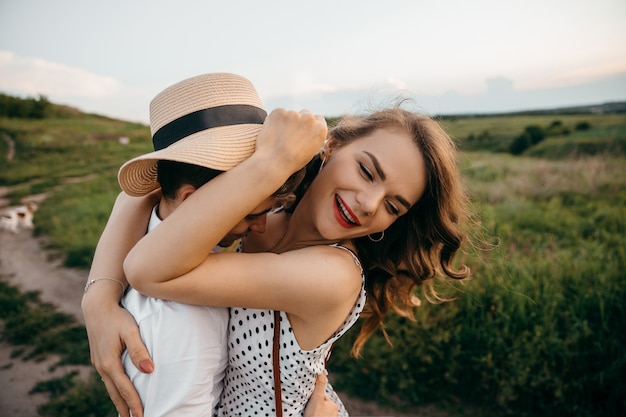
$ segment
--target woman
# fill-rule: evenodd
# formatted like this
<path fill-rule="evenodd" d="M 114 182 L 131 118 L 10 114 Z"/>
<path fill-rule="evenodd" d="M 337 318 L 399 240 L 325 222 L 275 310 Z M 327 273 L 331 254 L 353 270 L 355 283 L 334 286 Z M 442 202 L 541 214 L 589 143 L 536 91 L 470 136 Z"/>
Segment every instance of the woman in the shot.
<path fill-rule="evenodd" d="M 280 310 L 280 374 L 283 411 L 300 416 L 332 344 L 351 326 L 367 303 L 368 315 L 353 349 L 357 355 L 367 338 L 379 327 L 390 308 L 408 316 L 416 305 L 412 290 L 441 273 L 458 280 L 470 275 L 466 266 L 456 271 L 451 263 L 463 240 L 466 197 L 459 182 L 454 144 L 437 123 L 428 117 L 395 108 L 360 118 L 345 118 L 331 133 L 318 162 L 319 173 L 309 184 L 294 209 L 269 215 L 266 234 L 249 234 L 243 244 L 244 253 L 209 253 L 232 224 L 270 195 L 296 168 L 301 158 L 269 140 L 270 135 L 260 135 L 252 157 L 195 192 L 161 226 L 142 239 L 127 256 L 124 268 L 130 284 L 147 295 L 192 304 L 243 307 L 231 309 L 228 367 L 219 415 L 251 414 L 269 411 L 274 403 L 271 332 L 275 322 L 271 311 Z"/>

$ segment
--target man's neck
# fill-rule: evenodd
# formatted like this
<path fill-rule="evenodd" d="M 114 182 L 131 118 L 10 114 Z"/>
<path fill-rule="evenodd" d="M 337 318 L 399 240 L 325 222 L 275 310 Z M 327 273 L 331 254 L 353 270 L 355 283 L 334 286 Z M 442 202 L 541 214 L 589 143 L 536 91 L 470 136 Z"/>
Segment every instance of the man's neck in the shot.
<path fill-rule="evenodd" d="M 162 198 L 161 199 L 157 208 L 157 215 L 159 219 L 163 220 L 172 213 L 175 209 L 180 203 L 179 201 Z"/>

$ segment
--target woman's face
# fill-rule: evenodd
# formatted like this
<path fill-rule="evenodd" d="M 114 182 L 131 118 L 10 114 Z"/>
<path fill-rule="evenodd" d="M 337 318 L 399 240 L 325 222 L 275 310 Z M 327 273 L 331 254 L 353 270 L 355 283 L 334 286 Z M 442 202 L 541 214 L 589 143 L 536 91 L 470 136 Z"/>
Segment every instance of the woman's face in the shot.
<path fill-rule="evenodd" d="M 408 133 L 397 129 L 379 129 L 368 135 L 331 151 L 323 168 L 309 191 L 312 197 L 309 201 L 313 206 L 314 221 L 318 231 L 326 239 L 345 239 L 359 237 L 379 232 L 387 228 L 399 217 L 406 213 L 411 206 L 415 204 L 423 192 L 426 184 L 425 164 L 421 152 Z"/>

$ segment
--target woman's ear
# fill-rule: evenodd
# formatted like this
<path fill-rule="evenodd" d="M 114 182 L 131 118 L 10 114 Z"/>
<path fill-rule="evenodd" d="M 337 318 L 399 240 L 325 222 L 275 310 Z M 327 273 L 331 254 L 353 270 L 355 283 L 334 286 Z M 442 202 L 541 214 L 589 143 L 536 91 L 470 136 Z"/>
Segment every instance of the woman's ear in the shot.
<path fill-rule="evenodd" d="M 338 147 L 338 143 L 335 139 L 331 137 L 326 142 L 323 149 L 322 154 L 323 158 L 325 159 L 329 158 L 332 154 Z"/>

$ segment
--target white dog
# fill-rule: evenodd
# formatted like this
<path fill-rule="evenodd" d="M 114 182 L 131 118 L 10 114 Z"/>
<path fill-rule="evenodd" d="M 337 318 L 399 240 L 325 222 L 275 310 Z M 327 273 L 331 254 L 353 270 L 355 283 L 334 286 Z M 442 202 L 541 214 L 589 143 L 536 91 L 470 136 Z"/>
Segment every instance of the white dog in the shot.
<path fill-rule="evenodd" d="M 34 229 L 33 220 L 33 216 L 38 207 L 37 203 L 30 202 L 25 205 L 9 208 L 3 212 L 0 218 L 0 224 L 3 229 L 9 230 L 14 233 L 18 233 L 18 229 L 21 228 Z"/>

